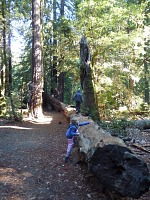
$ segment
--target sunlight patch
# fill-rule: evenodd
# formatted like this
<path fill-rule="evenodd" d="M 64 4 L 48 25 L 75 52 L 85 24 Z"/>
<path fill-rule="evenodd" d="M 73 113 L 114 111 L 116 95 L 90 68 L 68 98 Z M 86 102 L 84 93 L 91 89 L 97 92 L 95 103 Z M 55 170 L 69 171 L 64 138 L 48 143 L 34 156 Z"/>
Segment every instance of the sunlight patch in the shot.
<path fill-rule="evenodd" d="M 32 128 L 21 127 L 17 126 L 0 126 L 0 128 L 6 128 L 19 129 L 25 130 L 32 129 Z"/>
<path fill-rule="evenodd" d="M 30 116 L 30 117 L 24 119 L 24 121 L 28 121 L 34 124 L 50 124 L 53 118 L 49 116 L 45 116 L 43 115 L 39 118 L 35 118 Z"/>
<path fill-rule="evenodd" d="M 32 174 L 28 172 L 24 172 L 23 174 L 17 174 L 16 170 L 12 168 L 0 168 L 0 182 L 4 183 L 4 185 L 10 184 L 13 185 L 21 185 L 19 186 L 23 185 L 23 181 L 24 179 L 32 176 Z"/>

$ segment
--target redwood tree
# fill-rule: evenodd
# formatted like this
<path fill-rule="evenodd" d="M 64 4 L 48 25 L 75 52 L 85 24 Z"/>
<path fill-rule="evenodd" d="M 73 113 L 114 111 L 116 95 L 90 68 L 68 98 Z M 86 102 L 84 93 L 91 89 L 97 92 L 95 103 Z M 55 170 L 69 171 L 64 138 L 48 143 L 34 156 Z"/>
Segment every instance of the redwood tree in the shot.
<path fill-rule="evenodd" d="M 32 25 L 33 31 L 32 50 L 32 81 L 31 88 L 32 92 L 31 99 L 31 111 L 34 117 L 38 118 L 43 114 L 42 107 L 42 101 L 43 83 L 43 73 L 42 56 L 41 37 L 41 2 L 43 1 L 39 0 L 32 0 Z"/>
<path fill-rule="evenodd" d="M 1 25 L 2 29 L 2 42 L 1 46 L 2 44 L 1 53 L 1 60 L 0 77 L 0 103 L 1 101 L 0 106 L 0 114 L 2 114 L 5 104 L 4 98 L 5 94 L 5 89 L 6 73 L 7 60 L 6 57 L 6 19 L 5 21 L 6 4 L 5 0 L 3 0 L 1 5 L 2 19 Z"/>
<path fill-rule="evenodd" d="M 58 77 L 58 98 L 62 103 L 64 100 L 64 72 L 61 72 Z M 60 9 L 61 18 L 65 17 L 64 16 L 64 0 L 61 0 L 61 11 Z M 60 64 L 64 65 L 63 64 L 63 57 L 60 61 Z"/>

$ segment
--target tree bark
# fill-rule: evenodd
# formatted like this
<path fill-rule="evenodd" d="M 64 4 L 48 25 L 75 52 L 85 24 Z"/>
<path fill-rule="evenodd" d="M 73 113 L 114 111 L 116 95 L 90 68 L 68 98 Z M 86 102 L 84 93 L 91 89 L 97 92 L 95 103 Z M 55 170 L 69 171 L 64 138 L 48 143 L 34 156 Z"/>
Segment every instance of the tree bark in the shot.
<path fill-rule="evenodd" d="M 90 121 L 91 125 L 79 127 L 80 136 L 79 145 L 80 149 L 80 153 L 85 154 L 85 159 L 88 165 L 90 172 L 96 176 L 99 181 L 103 186 L 105 191 L 111 196 L 111 199 L 116 199 L 119 197 L 127 197 L 138 198 L 149 190 L 150 182 L 150 177 L 148 168 L 145 162 L 133 153 L 125 144 L 122 140 L 116 137 L 111 136 L 110 134 L 94 123 L 86 117 L 81 116 L 77 119 L 81 122 L 84 121 Z"/>
<path fill-rule="evenodd" d="M 148 61 L 146 59 L 147 56 L 148 58 L 147 54 L 143 56 L 145 57 L 144 61 L 144 81 L 145 85 L 144 89 L 145 87 L 144 92 L 144 98 L 145 104 L 146 102 L 149 106 L 150 104 L 150 93 L 149 86 L 150 76 L 150 72 L 148 68 Z M 147 49 L 147 48 L 144 48 L 145 52 L 149 51 Z M 146 42 L 150 44 L 150 41 Z"/>
<path fill-rule="evenodd" d="M 83 105 L 87 113 L 87 114 L 92 115 L 93 118 L 95 119 L 99 119 L 98 108 L 97 102 L 95 97 L 96 97 L 95 93 L 94 92 L 94 88 L 92 80 L 92 67 L 91 69 L 89 62 L 90 64 L 90 53 L 88 45 L 85 37 L 83 37 L 80 42 L 80 56 L 81 62 L 80 69 L 80 73 L 81 87 L 82 87 L 84 91 L 83 92 Z"/>
<path fill-rule="evenodd" d="M 61 102 L 57 99 L 51 96 L 47 98 L 49 99 L 48 100 L 49 102 L 56 111 L 63 112 L 65 116 L 69 119 L 72 114 L 75 114 L 76 110 L 75 108 L 68 106 Z"/>
<path fill-rule="evenodd" d="M 64 72 L 61 72 L 58 78 L 58 98 L 62 103 L 64 100 Z"/>
<path fill-rule="evenodd" d="M 0 76 L 1 74 L 0 79 L 0 99 L 2 103 L 1 102 L 0 109 L 0 113 L 1 115 L 4 111 L 5 107 L 6 104 L 4 99 L 6 90 L 6 68 L 7 64 L 6 51 L 6 26 L 5 15 L 5 11 L 6 7 L 5 9 L 6 4 L 5 0 L 2 0 L 1 11 L 2 9 L 2 20 L 3 18 L 2 23 L 2 49 L 1 56 L 2 54 L 1 59 L 2 57 L 1 63 L 2 69 L 1 67 Z"/>
<path fill-rule="evenodd" d="M 64 72 L 60 72 L 59 76 L 58 77 L 58 98 L 62 103 L 64 100 L 64 79 L 65 77 Z M 64 16 L 64 0 L 61 0 L 61 8 L 60 13 L 62 19 Z M 63 62 L 64 64 L 63 60 L 63 56 L 60 61 L 60 63 L 62 66 L 63 68 Z M 61 43 L 61 38 L 60 41 Z"/>
<path fill-rule="evenodd" d="M 32 98 L 31 104 L 31 108 L 33 116 L 39 118 L 42 114 L 43 116 L 42 105 L 42 101 L 43 83 L 43 70 L 42 59 L 41 40 L 41 19 L 40 15 L 41 11 L 41 0 L 33 0 L 32 5 L 32 14 L 33 20 L 32 18 L 33 30 L 33 46 L 32 51 L 33 49 L 32 55 L 33 53 L 32 68 L 32 91 L 31 100 Z"/>
<path fill-rule="evenodd" d="M 149 106 L 150 104 L 150 88 L 149 90 L 150 86 L 150 70 L 148 69 L 149 67 L 150 62 L 149 59 L 149 53 L 150 39 L 145 38 L 144 41 L 145 39 L 145 43 L 144 52 L 145 50 L 144 59 L 144 79 L 145 85 L 144 96 L 145 104 L 146 102 Z M 148 2 L 148 4 L 145 10 L 145 25 L 148 26 L 149 24 L 150 19 L 149 15 L 150 11 L 149 6 L 150 6 L 150 2 Z"/>
<path fill-rule="evenodd" d="M 57 76 L 57 54 L 56 49 L 57 45 L 56 32 L 56 26 L 57 28 L 56 21 L 56 9 L 57 1 L 55 0 L 53 0 L 53 59 L 52 63 L 51 76 L 51 93 L 53 96 L 55 92 L 55 96 L 56 98 L 57 86 L 57 81 L 58 83 Z"/>
<path fill-rule="evenodd" d="M 145 119 L 141 120 L 135 120 L 132 122 L 135 128 L 142 129 L 140 130 L 146 129 L 150 129 L 150 120 L 147 119 L 143 120 Z"/>
<path fill-rule="evenodd" d="M 16 121 L 20 120 L 18 116 L 17 115 L 15 108 L 14 102 L 12 94 L 12 61 L 11 57 L 12 59 L 11 48 L 11 35 L 10 22 L 10 18 L 9 20 L 9 27 L 8 42 L 8 54 L 9 60 L 8 64 L 9 62 L 8 73 L 8 85 L 7 87 L 8 91 L 8 95 L 10 99 L 11 108 L 12 112 L 12 116 Z M 9 16 L 10 14 L 10 4 L 9 6 Z"/>

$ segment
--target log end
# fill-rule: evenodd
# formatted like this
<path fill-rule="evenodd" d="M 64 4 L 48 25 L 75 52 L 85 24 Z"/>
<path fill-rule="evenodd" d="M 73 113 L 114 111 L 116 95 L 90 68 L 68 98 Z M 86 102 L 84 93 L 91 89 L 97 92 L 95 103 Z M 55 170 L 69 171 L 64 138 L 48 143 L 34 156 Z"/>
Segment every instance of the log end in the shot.
<path fill-rule="evenodd" d="M 140 196 L 148 191 L 149 191 L 150 183 L 150 177 L 148 168 L 144 161 L 143 161 L 135 155 L 127 148 L 122 146 L 114 145 L 107 145 L 102 148 L 98 147 L 94 154 L 89 162 L 89 166 L 90 170 L 98 179 L 104 186 L 108 191 L 120 196 L 125 197 L 139 198 Z"/>

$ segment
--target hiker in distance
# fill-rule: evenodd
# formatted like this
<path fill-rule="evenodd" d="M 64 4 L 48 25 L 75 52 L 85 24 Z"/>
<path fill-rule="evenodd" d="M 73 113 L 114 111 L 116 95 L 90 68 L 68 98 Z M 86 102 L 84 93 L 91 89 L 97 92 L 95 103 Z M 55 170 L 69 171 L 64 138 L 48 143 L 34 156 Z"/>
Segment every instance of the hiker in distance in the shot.
<path fill-rule="evenodd" d="M 68 162 L 69 161 L 69 157 L 71 153 L 72 149 L 74 145 L 74 143 L 76 136 L 80 136 L 79 135 L 78 127 L 81 126 L 89 124 L 89 122 L 83 122 L 79 123 L 77 118 L 75 117 L 74 116 L 71 120 L 71 122 L 69 127 L 66 133 L 66 136 L 68 140 L 68 144 L 67 151 L 65 158 L 65 162 Z"/>
<path fill-rule="evenodd" d="M 80 91 L 80 89 L 78 89 L 78 90 L 75 94 L 73 99 L 75 100 L 76 104 L 76 113 L 80 113 L 80 108 L 82 101 L 83 103 L 82 95 Z"/>

